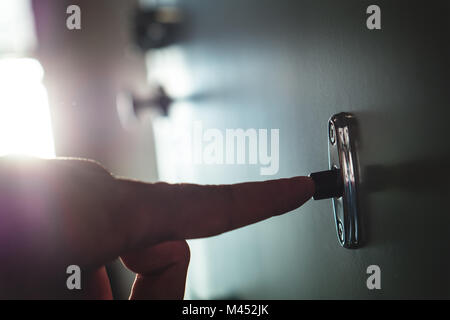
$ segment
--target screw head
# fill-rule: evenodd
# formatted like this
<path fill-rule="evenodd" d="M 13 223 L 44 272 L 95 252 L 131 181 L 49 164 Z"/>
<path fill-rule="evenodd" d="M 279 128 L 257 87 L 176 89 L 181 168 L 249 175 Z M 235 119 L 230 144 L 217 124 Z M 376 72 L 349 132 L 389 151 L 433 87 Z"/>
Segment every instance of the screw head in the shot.
<path fill-rule="evenodd" d="M 345 242 L 344 241 L 343 230 L 343 226 L 341 221 L 338 221 L 338 236 L 341 243 Z"/>
<path fill-rule="evenodd" d="M 329 139 L 331 144 L 334 144 L 336 140 L 336 134 L 334 124 L 331 122 L 329 122 Z"/>

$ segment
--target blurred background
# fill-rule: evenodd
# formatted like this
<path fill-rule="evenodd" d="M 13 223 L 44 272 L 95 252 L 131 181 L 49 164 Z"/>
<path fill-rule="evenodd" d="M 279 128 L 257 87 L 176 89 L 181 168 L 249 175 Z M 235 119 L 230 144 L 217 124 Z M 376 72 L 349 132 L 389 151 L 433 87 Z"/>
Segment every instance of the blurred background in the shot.
<path fill-rule="evenodd" d="M 187 0 L 183 1 L 117 0 L 0 0 L 0 154 L 23 153 L 44 157 L 61 156 L 83 157 L 98 160 L 115 174 L 151 182 L 231 183 L 303 175 L 328 168 L 327 121 L 331 115 L 343 111 L 352 112 L 357 116 L 361 130 L 360 164 L 365 185 L 361 201 L 367 223 L 365 235 L 371 235 L 367 245 L 357 250 L 347 250 L 338 246 L 330 201 L 310 202 L 293 213 L 212 238 L 189 241 L 192 254 L 186 291 L 186 299 L 410 298 L 450 297 L 449 220 L 447 204 L 449 144 L 447 140 L 448 114 L 449 4 L 445 1 L 377 1 L 382 10 L 382 30 L 369 31 L 366 27 L 368 1 Z M 275 176 L 261 176 L 256 165 L 195 165 L 185 160 L 190 156 L 186 141 L 196 120 L 206 128 L 280 129 L 280 169 Z M 117 261 L 108 266 L 115 298 L 127 299 L 134 276 Z M 379 265 L 383 273 L 383 291 L 368 291 L 366 285 L 366 268 L 371 264 Z M 74 4 L 81 8 L 81 31 L 66 28 L 67 7 Z"/>

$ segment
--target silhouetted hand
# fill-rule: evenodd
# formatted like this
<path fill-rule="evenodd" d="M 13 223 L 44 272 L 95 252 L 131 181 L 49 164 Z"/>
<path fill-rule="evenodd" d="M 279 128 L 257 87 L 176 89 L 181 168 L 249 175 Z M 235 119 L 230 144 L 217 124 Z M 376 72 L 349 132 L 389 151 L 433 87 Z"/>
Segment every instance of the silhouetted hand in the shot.
<path fill-rule="evenodd" d="M 314 184 L 310 178 L 304 177 L 227 185 L 206 185 L 157 183 L 151 184 L 115 177 L 96 162 L 78 159 L 55 159 L 0 158 L 0 298 L 68 298 L 97 299 L 112 298 L 110 283 L 104 265 L 120 256 L 129 269 L 137 274 L 130 298 L 135 299 L 183 299 L 187 268 L 189 261 L 189 248 L 185 239 L 213 236 L 293 210 L 308 200 L 314 194 Z M 79 265 L 82 271 L 82 290 L 69 290 L 66 286 L 66 268 L 70 265 Z"/>

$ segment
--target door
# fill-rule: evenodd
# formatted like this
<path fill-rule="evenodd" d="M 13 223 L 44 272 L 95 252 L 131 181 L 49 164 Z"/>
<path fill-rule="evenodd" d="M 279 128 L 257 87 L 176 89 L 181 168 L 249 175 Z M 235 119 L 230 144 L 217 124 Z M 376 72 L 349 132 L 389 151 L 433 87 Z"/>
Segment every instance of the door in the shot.
<path fill-rule="evenodd" d="M 187 292 L 187 298 L 289 299 L 342 298 L 450 298 L 450 212 L 448 208 L 450 147 L 448 130 L 449 102 L 448 78 L 449 72 L 449 3 L 445 1 L 377 1 L 381 14 L 381 29 L 369 30 L 366 25 L 368 1 L 300 1 L 238 0 L 216 1 L 186 0 L 181 3 L 189 22 L 189 36 L 184 42 L 154 53 L 149 58 L 149 76 L 164 84 L 168 92 L 178 99 L 171 109 L 169 117 L 154 122 L 161 180 L 207 183 L 230 183 L 295 176 L 328 169 L 327 122 L 331 115 L 341 112 L 352 112 L 357 119 L 359 131 L 358 155 L 361 186 L 359 197 L 365 243 L 361 248 L 349 250 L 338 245 L 331 200 L 311 201 L 291 213 L 212 238 L 190 241 L 192 255 Z M 273 176 L 262 176 L 258 165 L 183 164 L 176 160 L 185 145 L 181 139 L 198 123 L 207 129 L 279 129 L 279 169 Z M 380 269 L 381 289 L 369 290 L 367 267 L 377 265 Z"/>

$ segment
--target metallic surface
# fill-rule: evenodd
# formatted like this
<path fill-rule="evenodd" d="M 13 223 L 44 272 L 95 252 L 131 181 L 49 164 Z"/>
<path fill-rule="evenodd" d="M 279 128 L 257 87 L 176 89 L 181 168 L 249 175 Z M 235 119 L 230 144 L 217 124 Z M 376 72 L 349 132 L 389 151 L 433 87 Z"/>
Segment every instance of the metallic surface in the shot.
<path fill-rule="evenodd" d="M 328 124 L 329 140 L 329 165 L 330 169 L 340 169 L 341 176 L 343 181 L 343 196 L 332 198 L 334 215 L 339 243 L 344 247 L 349 248 L 357 248 L 360 244 L 360 229 L 358 215 L 359 215 L 358 194 L 359 185 L 358 176 L 358 169 L 356 148 L 355 141 L 357 132 L 356 127 L 356 122 L 352 114 L 347 113 L 340 113 L 331 117 Z"/>

